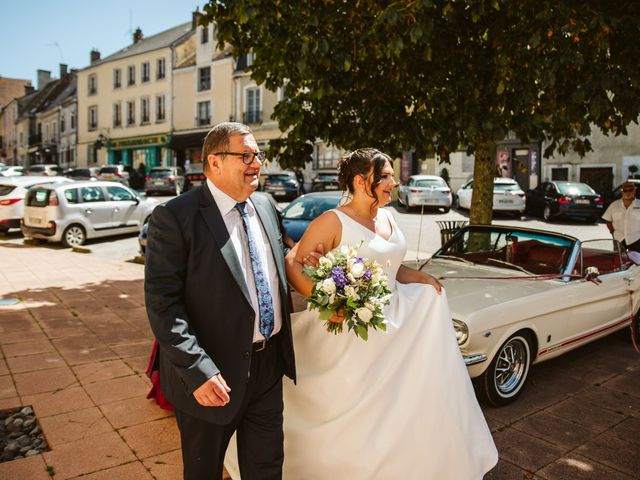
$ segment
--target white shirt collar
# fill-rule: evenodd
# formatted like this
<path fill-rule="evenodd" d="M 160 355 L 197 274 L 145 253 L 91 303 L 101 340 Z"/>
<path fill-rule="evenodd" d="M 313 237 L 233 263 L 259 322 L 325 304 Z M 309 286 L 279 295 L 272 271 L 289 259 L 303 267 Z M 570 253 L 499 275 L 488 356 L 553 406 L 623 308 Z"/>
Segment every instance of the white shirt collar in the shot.
<path fill-rule="evenodd" d="M 209 189 L 219 209 L 222 216 L 226 216 L 229 212 L 233 211 L 238 201 L 228 195 L 213 184 L 210 179 L 207 178 L 206 182 Z M 250 207 L 248 208 L 254 208 L 249 199 L 247 199 L 247 203 Z"/>

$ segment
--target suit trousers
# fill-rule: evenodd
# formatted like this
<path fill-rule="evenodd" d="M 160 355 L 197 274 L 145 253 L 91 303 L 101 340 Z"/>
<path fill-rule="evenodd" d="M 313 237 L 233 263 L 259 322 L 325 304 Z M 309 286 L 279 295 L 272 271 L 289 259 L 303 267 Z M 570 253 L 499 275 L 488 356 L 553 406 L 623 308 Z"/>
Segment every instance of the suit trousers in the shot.
<path fill-rule="evenodd" d="M 225 425 L 214 424 L 192 416 L 183 411 L 176 409 L 175 413 L 180 433 L 185 480 L 218 480 L 222 478 L 224 456 L 232 435 L 236 432 L 238 459 L 242 480 L 281 480 L 284 452 L 282 378 L 283 374 L 283 365 L 279 335 L 275 335 L 268 341 L 265 349 L 253 352 L 246 394 L 238 413 L 230 423 Z M 230 395 L 233 402 L 233 389 Z"/>

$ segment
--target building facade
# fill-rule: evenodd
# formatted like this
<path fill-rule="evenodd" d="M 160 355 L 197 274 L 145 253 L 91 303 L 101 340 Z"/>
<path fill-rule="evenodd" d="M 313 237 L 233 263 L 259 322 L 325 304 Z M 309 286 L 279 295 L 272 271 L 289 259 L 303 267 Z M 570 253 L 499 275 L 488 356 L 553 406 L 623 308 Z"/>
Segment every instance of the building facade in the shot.
<path fill-rule="evenodd" d="M 131 45 L 103 59 L 97 51 L 91 51 L 91 65 L 78 73 L 78 101 L 77 122 L 78 140 L 77 155 L 78 165 L 121 164 L 138 168 L 143 164 L 147 169 L 160 165 L 171 165 L 174 161 L 169 149 L 171 134 L 171 113 L 173 108 L 172 69 L 174 51 L 193 34 L 192 22 L 188 22 L 144 39 L 140 29 L 135 31 Z"/>

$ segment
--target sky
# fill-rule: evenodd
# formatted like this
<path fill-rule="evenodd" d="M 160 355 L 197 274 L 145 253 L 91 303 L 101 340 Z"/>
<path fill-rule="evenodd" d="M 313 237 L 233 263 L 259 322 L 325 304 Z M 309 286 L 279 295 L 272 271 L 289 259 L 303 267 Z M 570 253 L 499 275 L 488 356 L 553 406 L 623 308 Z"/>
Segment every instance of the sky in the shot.
<path fill-rule="evenodd" d="M 59 63 L 65 63 L 71 68 L 83 68 L 89 65 L 90 50 L 97 47 L 103 58 L 132 43 L 132 31 L 140 26 L 144 36 L 150 36 L 191 20 L 193 11 L 200 6 L 200 12 L 207 0 L 0 0 L 0 76 L 9 78 L 30 79 L 36 87 L 36 70 L 42 69 L 51 71 L 52 76 L 59 77 Z"/>

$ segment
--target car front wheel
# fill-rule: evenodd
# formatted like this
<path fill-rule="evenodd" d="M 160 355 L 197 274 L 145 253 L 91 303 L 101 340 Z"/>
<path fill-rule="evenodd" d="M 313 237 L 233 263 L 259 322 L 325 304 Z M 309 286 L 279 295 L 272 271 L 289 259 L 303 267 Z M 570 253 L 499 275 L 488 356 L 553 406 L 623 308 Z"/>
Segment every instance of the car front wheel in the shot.
<path fill-rule="evenodd" d="M 474 380 L 479 396 L 484 402 L 496 406 L 506 405 L 514 401 L 521 392 L 527 379 L 531 363 L 531 342 L 528 335 L 523 332 L 518 332 L 510 337 L 501 347 L 488 368 L 481 376 Z"/>
<path fill-rule="evenodd" d="M 86 240 L 86 234 L 83 227 L 79 225 L 75 224 L 66 228 L 63 234 L 62 238 L 62 242 L 65 247 L 77 247 L 83 245 Z"/>

